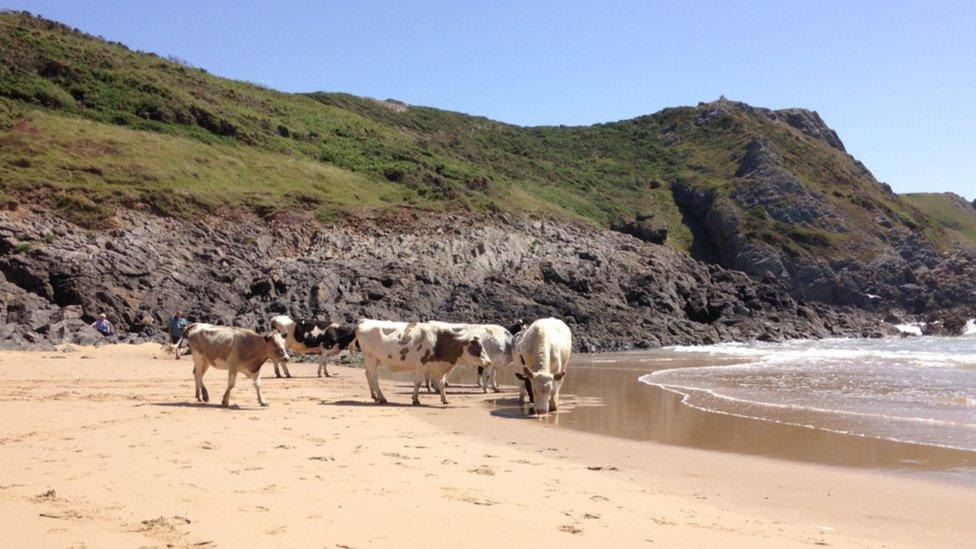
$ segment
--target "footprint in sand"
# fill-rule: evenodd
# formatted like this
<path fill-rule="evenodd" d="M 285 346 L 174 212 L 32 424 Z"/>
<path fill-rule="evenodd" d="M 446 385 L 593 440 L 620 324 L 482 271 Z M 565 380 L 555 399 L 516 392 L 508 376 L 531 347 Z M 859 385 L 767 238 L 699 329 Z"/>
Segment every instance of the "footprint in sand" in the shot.
<path fill-rule="evenodd" d="M 180 516 L 166 517 L 161 516 L 156 518 L 143 520 L 140 525 L 136 527 L 134 531 L 142 533 L 147 536 L 167 543 L 168 545 L 172 545 L 184 539 L 189 534 L 182 531 L 177 528 L 190 524 L 191 520 L 185 517 Z"/>
<path fill-rule="evenodd" d="M 486 465 L 482 465 L 474 469 L 469 470 L 468 472 L 480 475 L 489 476 L 495 476 L 495 471 L 490 467 Z"/>

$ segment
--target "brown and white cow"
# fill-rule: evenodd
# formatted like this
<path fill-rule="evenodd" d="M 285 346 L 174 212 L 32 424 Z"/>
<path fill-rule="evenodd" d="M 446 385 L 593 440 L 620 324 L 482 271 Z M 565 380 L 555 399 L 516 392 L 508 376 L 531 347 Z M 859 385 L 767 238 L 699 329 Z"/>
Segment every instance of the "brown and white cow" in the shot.
<path fill-rule="evenodd" d="M 439 327 L 426 323 L 405 323 L 364 319 L 359 321 L 356 330 L 356 341 L 363 355 L 366 376 L 372 398 L 379 404 L 387 401 L 378 384 L 378 366 L 386 366 L 394 371 L 412 371 L 414 384 L 412 399 L 413 405 L 419 405 L 419 389 L 426 376 L 430 376 L 438 390 L 443 404 L 447 404 L 443 382 L 444 377 L 456 364 L 486 367 L 492 362 L 479 337 L 459 331 Z"/>
<path fill-rule="evenodd" d="M 231 391 L 235 385 L 237 373 L 241 373 L 253 380 L 259 404 L 264 407 L 268 405 L 261 395 L 260 384 L 260 368 L 269 359 L 285 363 L 289 358 L 284 339 L 279 334 L 274 332 L 263 336 L 249 329 L 194 323 L 186 327 L 177 347 L 185 340 L 192 352 L 196 388 L 195 395 L 197 401 L 209 402 L 209 394 L 201 379 L 209 366 L 228 371 L 228 384 L 222 400 L 223 407 L 229 406 L 229 399 Z"/>
<path fill-rule="evenodd" d="M 495 392 L 500 391 L 496 381 L 496 375 L 497 371 L 508 366 L 513 361 L 513 337 L 511 332 L 500 325 L 488 324 L 478 324 L 450 323 L 438 321 L 429 321 L 429 323 L 441 328 L 445 328 L 466 333 L 480 338 L 492 362 L 488 367 L 478 367 L 478 384 L 486 394 L 489 387 Z"/>
<path fill-rule="evenodd" d="M 328 358 L 337 355 L 342 351 L 348 349 L 355 340 L 355 326 L 305 319 L 295 320 L 286 315 L 280 315 L 272 318 L 270 322 L 273 330 L 277 331 L 285 339 L 287 348 L 294 353 L 306 354 L 313 353 L 319 354 L 318 377 L 331 377 L 327 370 L 327 364 Z M 276 377 L 282 377 L 279 371 L 279 364 L 273 361 Z M 281 364 L 285 376 L 290 378 L 291 374 L 285 364 Z"/>

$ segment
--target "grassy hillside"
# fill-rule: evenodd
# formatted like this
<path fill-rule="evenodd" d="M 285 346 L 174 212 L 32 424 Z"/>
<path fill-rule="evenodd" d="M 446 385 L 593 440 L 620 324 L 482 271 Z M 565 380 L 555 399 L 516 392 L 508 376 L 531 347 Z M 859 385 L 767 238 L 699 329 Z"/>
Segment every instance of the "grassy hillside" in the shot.
<path fill-rule="evenodd" d="M 428 209 L 539 211 L 604 225 L 640 213 L 651 214 L 669 226 L 668 244 L 689 250 L 693 236 L 672 196 L 670 184 L 679 181 L 727 195 L 746 183 L 735 176 L 749 142 L 761 135 L 776 147 L 786 170 L 841 212 L 851 231 L 832 233 L 802 226 L 784 226 L 755 208 L 744 215 L 744 234 L 804 253 L 857 256 L 869 253 L 884 237 L 875 217 L 884 213 L 899 228 L 926 230 L 933 242 L 944 244 L 946 237 L 939 223 L 886 190 L 844 150 L 788 121 L 787 115 L 726 101 L 670 109 L 635 119 L 583 127 L 520 127 L 464 114 L 332 93 L 288 94 L 211 75 L 204 70 L 130 49 L 24 13 L 5 13 L 0 18 L 0 190 L 8 199 L 43 200 L 73 219 L 92 225 L 109 223 L 109 215 L 118 206 L 145 207 L 166 215 L 185 216 L 205 212 L 229 213 L 247 208 L 265 216 L 281 209 L 308 209 L 326 222 L 348 212 L 406 206 Z"/>
<path fill-rule="evenodd" d="M 924 213 L 925 215 L 939 223 L 948 233 L 969 246 L 976 248 L 976 208 L 960 196 L 949 193 L 914 193 L 902 195 L 902 199 Z"/>

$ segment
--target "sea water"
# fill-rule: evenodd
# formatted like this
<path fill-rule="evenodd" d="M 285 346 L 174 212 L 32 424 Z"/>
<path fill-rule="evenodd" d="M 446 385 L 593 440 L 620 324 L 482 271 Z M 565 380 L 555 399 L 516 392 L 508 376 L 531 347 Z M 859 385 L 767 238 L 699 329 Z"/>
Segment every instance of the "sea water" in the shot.
<path fill-rule="evenodd" d="M 734 356 L 743 359 L 742 363 L 662 369 L 640 376 L 641 382 L 678 394 L 685 405 L 708 412 L 863 437 L 976 452 L 976 346 L 975 327 L 970 321 L 968 337 L 914 337 L 879 339 L 800 340 L 781 343 L 733 343 L 693 347 L 674 347 L 671 351 L 705 358 Z"/>

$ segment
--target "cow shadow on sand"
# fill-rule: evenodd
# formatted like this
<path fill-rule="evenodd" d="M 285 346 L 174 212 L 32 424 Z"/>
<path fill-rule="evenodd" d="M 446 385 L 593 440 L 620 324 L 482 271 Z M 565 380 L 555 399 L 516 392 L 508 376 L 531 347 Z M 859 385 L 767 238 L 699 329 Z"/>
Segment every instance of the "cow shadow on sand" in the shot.
<path fill-rule="evenodd" d="M 422 400 L 420 405 L 415 405 L 409 402 L 390 401 L 381 404 L 373 402 L 372 400 L 355 400 L 346 399 L 335 401 L 321 401 L 320 405 L 329 406 L 354 407 L 374 407 L 413 408 L 444 409 L 457 409 L 470 407 L 465 405 L 455 405 L 451 404 L 443 405 L 439 401 L 435 402 L 425 403 Z"/>
<path fill-rule="evenodd" d="M 222 406 L 220 402 L 212 403 L 214 402 L 207 403 L 201 402 L 185 401 L 183 402 L 162 402 L 148 403 L 148 405 L 159 407 L 176 408 L 191 408 L 221 410 L 244 410 L 249 411 L 262 410 L 266 408 L 258 405 L 241 407 L 241 404 L 233 403 L 226 407 Z"/>

